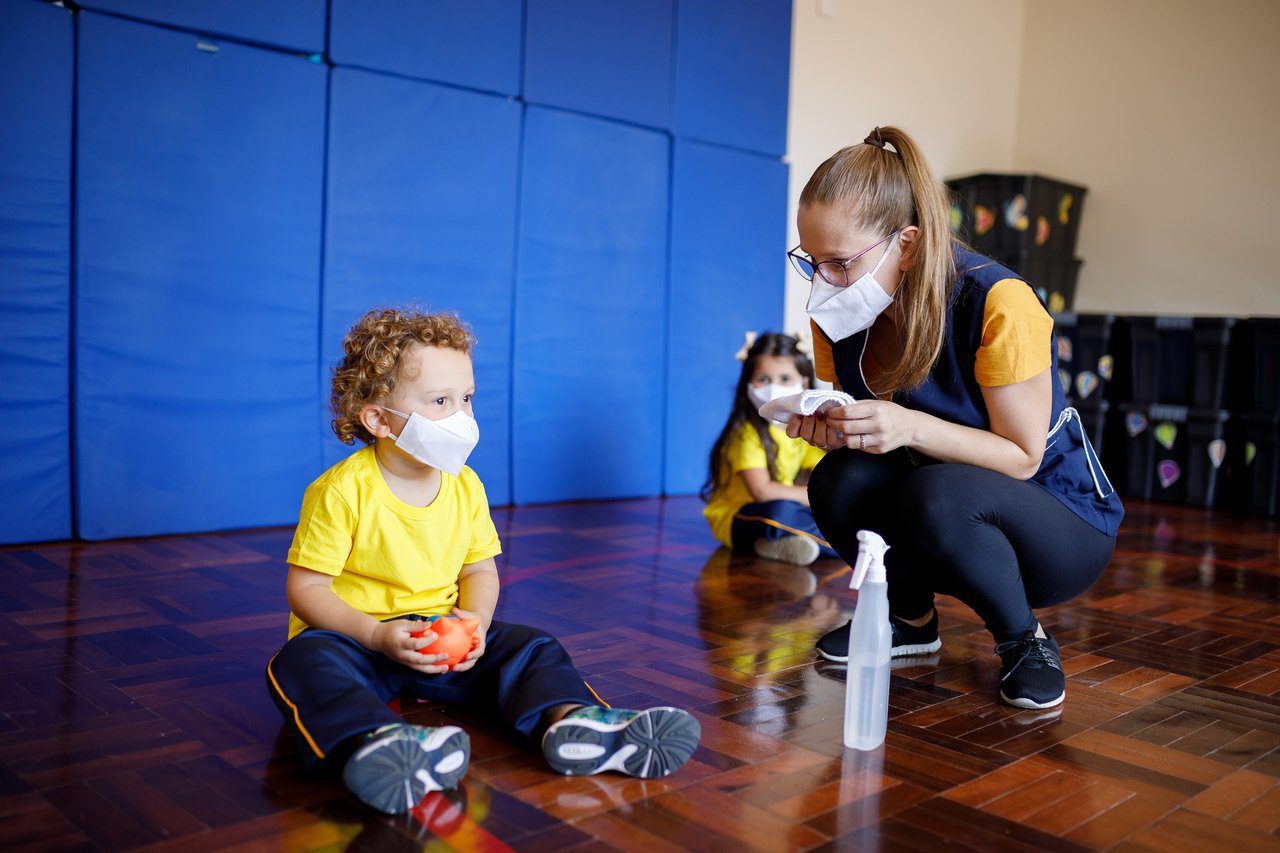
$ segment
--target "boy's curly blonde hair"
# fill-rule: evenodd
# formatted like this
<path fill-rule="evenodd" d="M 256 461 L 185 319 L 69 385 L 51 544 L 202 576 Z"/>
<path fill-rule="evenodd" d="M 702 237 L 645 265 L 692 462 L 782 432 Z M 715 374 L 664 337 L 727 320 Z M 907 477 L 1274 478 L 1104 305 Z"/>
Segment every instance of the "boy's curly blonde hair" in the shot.
<path fill-rule="evenodd" d="M 344 444 L 353 444 L 357 438 L 367 445 L 375 440 L 359 420 L 363 406 L 386 398 L 396 386 L 403 356 L 415 345 L 440 346 L 470 354 L 476 340 L 470 329 L 453 314 L 433 314 L 413 309 L 379 308 L 370 311 L 354 324 L 343 341 L 344 356 L 333 370 L 330 408 L 334 415 L 331 427 Z"/>

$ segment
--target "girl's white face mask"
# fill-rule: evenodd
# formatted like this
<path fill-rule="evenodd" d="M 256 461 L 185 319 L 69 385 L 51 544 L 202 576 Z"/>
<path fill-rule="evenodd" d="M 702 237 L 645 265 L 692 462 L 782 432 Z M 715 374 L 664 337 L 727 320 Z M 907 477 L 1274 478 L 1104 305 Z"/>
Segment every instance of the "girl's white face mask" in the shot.
<path fill-rule="evenodd" d="M 830 284 L 815 271 L 806 308 L 807 313 L 833 342 L 842 340 L 870 327 L 878 316 L 893 302 L 892 298 L 877 282 L 875 275 L 886 260 L 894 244 L 893 238 L 898 232 L 893 233 L 875 267 L 847 287 L 837 287 Z"/>
<path fill-rule="evenodd" d="M 791 395 L 798 394 L 805 390 L 803 385 L 798 383 L 788 385 L 771 383 L 763 386 L 748 385 L 747 391 L 749 398 L 758 410 L 772 400 Z"/>
<path fill-rule="evenodd" d="M 382 406 L 384 410 L 406 418 L 407 422 L 398 435 L 390 434 L 397 448 L 424 464 L 455 475 L 459 474 L 469 455 L 479 441 L 479 431 L 477 421 L 465 411 L 460 410 L 440 420 L 431 420 L 415 413 L 407 414 Z"/>

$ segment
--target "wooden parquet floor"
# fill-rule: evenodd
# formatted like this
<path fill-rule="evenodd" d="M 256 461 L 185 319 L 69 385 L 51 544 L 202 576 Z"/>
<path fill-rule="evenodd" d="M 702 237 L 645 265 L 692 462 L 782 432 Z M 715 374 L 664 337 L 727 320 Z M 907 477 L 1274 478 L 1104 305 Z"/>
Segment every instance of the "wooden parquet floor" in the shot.
<path fill-rule="evenodd" d="M 846 752 L 840 744 L 843 670 L 814 662 L 813 640 L 844 617 L 853 602 L 843 565 L 820 562 L 813 571 L 716 552 L 693 498 L 523 508 L 495 513 L 506 548 L 501 618 L 545 627 L 560 637 L 597 692 L 617 707 L 678 704 L 695 711 L 704 739 L 690 764 L 669 780 L 641 781 L 615 775 L 563 779 L 508 740 L 483 712 L 421 705 L 403 710 L 416 723 L 461 722 L 474 739 L 471 771 L 457 792 L 429 795 L 412 815 L 392 819 L 371 812 L 346 795 L 335 778 L 305 776 L 264 688 L 262 665 L 285 636 L 284 559 L 291 530 L 0 549 L 0 849 L 305 850 L 678 850 L 933 849 L 944 843 L 990 851 L 1102 849 L 1280 850 L 1280 528 L 1271 522 L 1132 501 L 1118 552 L 1104 579 L 1080 600 L 1042 615 L 1062 643 L 1069 684 L 1065 707 L 1047 712 L 1015 710 L 996 702 L 997 664 L 989 638 L 962 605 L 940 598 L 944 645 L 936 658 L 894 669 L 889 742 L 877 753 Z"/>

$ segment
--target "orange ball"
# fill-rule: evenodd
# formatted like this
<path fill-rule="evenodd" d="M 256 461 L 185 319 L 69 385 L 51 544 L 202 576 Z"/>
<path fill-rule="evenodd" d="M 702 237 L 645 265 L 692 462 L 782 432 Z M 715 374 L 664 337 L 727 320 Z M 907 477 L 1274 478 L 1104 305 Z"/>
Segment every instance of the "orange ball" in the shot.
<path fill-rule="evenodd" d="M 429 645 L 419 650 L 420 654 L 429 655 L 447 654 L 449 658 L 439 663 L 451 667 L 456 665 L 462 661 L 479 640 L 473 635 L 481 623 L 477 617 L 460 618 L 452 616 L 442 616 L 421 630 L 410 634 L 417 639 L 429 632 L 434 632 L 438 638 Z"/>

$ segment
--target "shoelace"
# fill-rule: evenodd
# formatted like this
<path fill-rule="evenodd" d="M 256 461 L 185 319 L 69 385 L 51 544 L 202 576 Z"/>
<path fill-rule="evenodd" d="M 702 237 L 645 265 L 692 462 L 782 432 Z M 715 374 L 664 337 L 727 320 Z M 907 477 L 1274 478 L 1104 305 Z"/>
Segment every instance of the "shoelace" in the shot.
<path fill-rule="evenodd" d="M 1002 681 L 1008 678 L 1023 663 L 1029 659 L 1062 671 L 1057 655 L 1049 644 L 1048 639 L 1032 636 L 999 644 L 995 647 L 995 653 L 1003 658 L 1008 653 L 1019 650 L 1020 654 L 1017 660 L 1002 677 Z"/>

